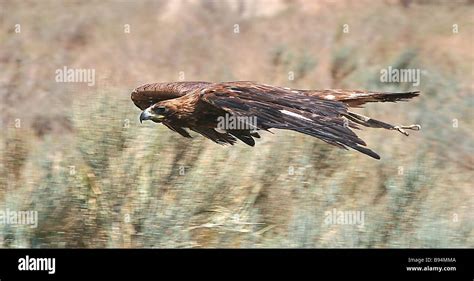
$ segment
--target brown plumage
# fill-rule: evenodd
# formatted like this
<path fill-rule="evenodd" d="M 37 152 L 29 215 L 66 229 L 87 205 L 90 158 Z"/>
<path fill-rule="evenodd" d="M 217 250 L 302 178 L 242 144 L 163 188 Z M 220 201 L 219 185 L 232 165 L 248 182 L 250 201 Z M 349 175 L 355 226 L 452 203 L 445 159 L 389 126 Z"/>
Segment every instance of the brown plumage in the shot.
<path fill-rule="evenodd" d="M 377 159 L 381 159 L 378 154 L 367 148 L 365 143 L 350 129 L 359 129 L 359 126 L 396 130 L 408 136 L 404 129 L 420 130 L 420 125 L 396 126 L 348 111 L 348 107 L 358 107 L 369 102 L 389 102 L 404 101 L 417 96 L 420 92 L 390 93 L 347 90 L 300 90 L 247 82 L 229 82 L 219 83 L 197 82 L 173 82 L 171 83 L 156 83 L 143 85 L 133 90 L 131 97 L 136 106 L 143 110 L 139 121 L 150 120 L 164 125 L 185 137 L 191 137 L 186 128 L 194 131 L 220 144 L 234 144 L 238 139 L 251 146 L 255 144 L 254 138 L 259 138 L 258 130 L 268 130 L 272 128 L 292 130 L 309 135 L 341 148 L 351 148 Z"/>

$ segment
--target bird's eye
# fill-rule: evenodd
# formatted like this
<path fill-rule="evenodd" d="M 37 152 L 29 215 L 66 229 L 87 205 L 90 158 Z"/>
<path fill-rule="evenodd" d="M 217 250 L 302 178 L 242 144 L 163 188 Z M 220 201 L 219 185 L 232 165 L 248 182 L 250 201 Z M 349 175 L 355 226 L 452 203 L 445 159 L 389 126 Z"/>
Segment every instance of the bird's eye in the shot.
<path fill-rule="evenodd" d="M 161 114 L 166 113 L 167 110 L 166 107 L 161 106 L 154 109 L 154 110 L 157 114 Z"/>

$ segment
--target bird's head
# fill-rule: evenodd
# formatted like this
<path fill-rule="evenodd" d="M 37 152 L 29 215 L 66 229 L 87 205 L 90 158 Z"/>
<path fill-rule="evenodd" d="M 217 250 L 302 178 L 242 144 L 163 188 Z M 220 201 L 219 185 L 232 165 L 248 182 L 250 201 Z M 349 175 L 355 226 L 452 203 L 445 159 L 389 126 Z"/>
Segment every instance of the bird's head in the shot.
<path fill-rule="evenodd" d="M 169 115 L 170 111 L 170 109 L 163 105 L 157 104 L 155 104 L 145 109 L 140 115 L 140 123 L 141 123 L 145 120 L 150 120 L 156 123 L 160 123 Z"/>

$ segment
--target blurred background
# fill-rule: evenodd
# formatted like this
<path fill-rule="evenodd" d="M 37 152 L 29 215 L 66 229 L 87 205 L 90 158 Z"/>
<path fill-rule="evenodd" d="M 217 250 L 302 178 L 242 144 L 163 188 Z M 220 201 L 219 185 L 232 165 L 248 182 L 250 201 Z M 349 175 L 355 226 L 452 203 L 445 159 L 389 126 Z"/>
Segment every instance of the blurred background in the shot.
<path fill-rule="evenodd" d="M 0 223 L 0 247 L 159 247 L 174 248 L 199 247 L 474 247 L 473 126 L 474 1 L 365 1 L 296 1 L 274 0 L 252 1 L 0 1 L 0 210 L 33 210 L 38 212 L 38 227 Z M 220 146 L 198 135 L 190 141 L 160 125 L 138 122 L 139 111 L 130 100 L 130 90 L 144 83 L 180 80 L 226 81 L 245 80 L 301 89 L 345 88 L 384 91 L 420 90 L 423 95 L 407 103 L 389 104 L 370 104 L 357 112 L 394 124 L 422 124 L 422 130 L 407 137 L 392 131 L 369 129 L 357 132 L 382 159 L 377 161 L 354 151 L 343 151 L 310 137 L 292 132 L 265 133 L 254 149 L 240 143 L 233 147 Z M 380 83 L 380 70 L 388 67 L 421 69 L 421 84 L 416 88 L 410 83 Z M 95 84 L 56 82 L 56 70 L 65 68 L 95 70 Z M 365 225 L 327 224 L 325 214 L 334 210 L 365 212 Z"/>

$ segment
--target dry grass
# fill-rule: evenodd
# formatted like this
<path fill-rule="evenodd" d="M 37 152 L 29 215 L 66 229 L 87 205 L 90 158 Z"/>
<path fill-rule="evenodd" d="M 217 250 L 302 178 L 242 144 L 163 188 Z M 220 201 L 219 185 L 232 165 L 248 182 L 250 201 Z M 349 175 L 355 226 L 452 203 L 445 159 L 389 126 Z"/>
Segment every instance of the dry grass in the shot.
<path fill-rule="evenodd" d="M 473 98 L 473 6 L 461 1 L 454 4 L 442 1 L 433 4 L 415 1 L 406 9 L 396 1 L 293 2 L 266 1 L 264 6 L 253 2 L 141 1 L 135 2 L 101 1 L 84 2 L 29 1 L 19 2 L 2 0 L 0 4 L 0 85 L 2 133 L 0 137 L 0 209 L 39 211 L 39 228 L 0 224 L 0 246 L 5 247 L 401 247 L 473 247 Z M 339 87 L 394 91 L 411 89 L 411 85 L 379 83 L 379 70 L 388 66 L 422 69 L 421 97 L 411 103 L 371 105 L 360 111 L 393 123 L 421 123 L 424 129 L 408 138 L 388 131 L 366 130 L 359 133 L 383 158 L 376 161 L 357 153 L 338 150 L 310 137 L 282 131 L 264 135 L 253 149 L 240 144 L 234 147 L 221 147 L 199 136 L 189 141 L 159 125 L 138 123 L 138 111 L 128 98 L 131 89 L 144 82 L 178 80 L 180 73 L 188 80 L 250 80 L 298 88 L 322 88 Z M 54 82 L 55 70 L 64 66 L 96 69 L 96 86 Z M 365 225 L 328 225 L 324 223 L 325 211 L 338 210 L 357 210 L 365 212 Z M 459 34 L 452 34 L 452 24 L 459 24 Z M 124 33 L 124 24 L 130 24 L 131 34 Z M 349 24 L 349 33 L 342 33 L 343 24 Z M 21 34 L 14 31 L 16 23 L 21 24 Z M 235 24 L 239 24 L 240 33 L 234 33 Z M 287 80 L 291 70 L 296 79 Z"/>

